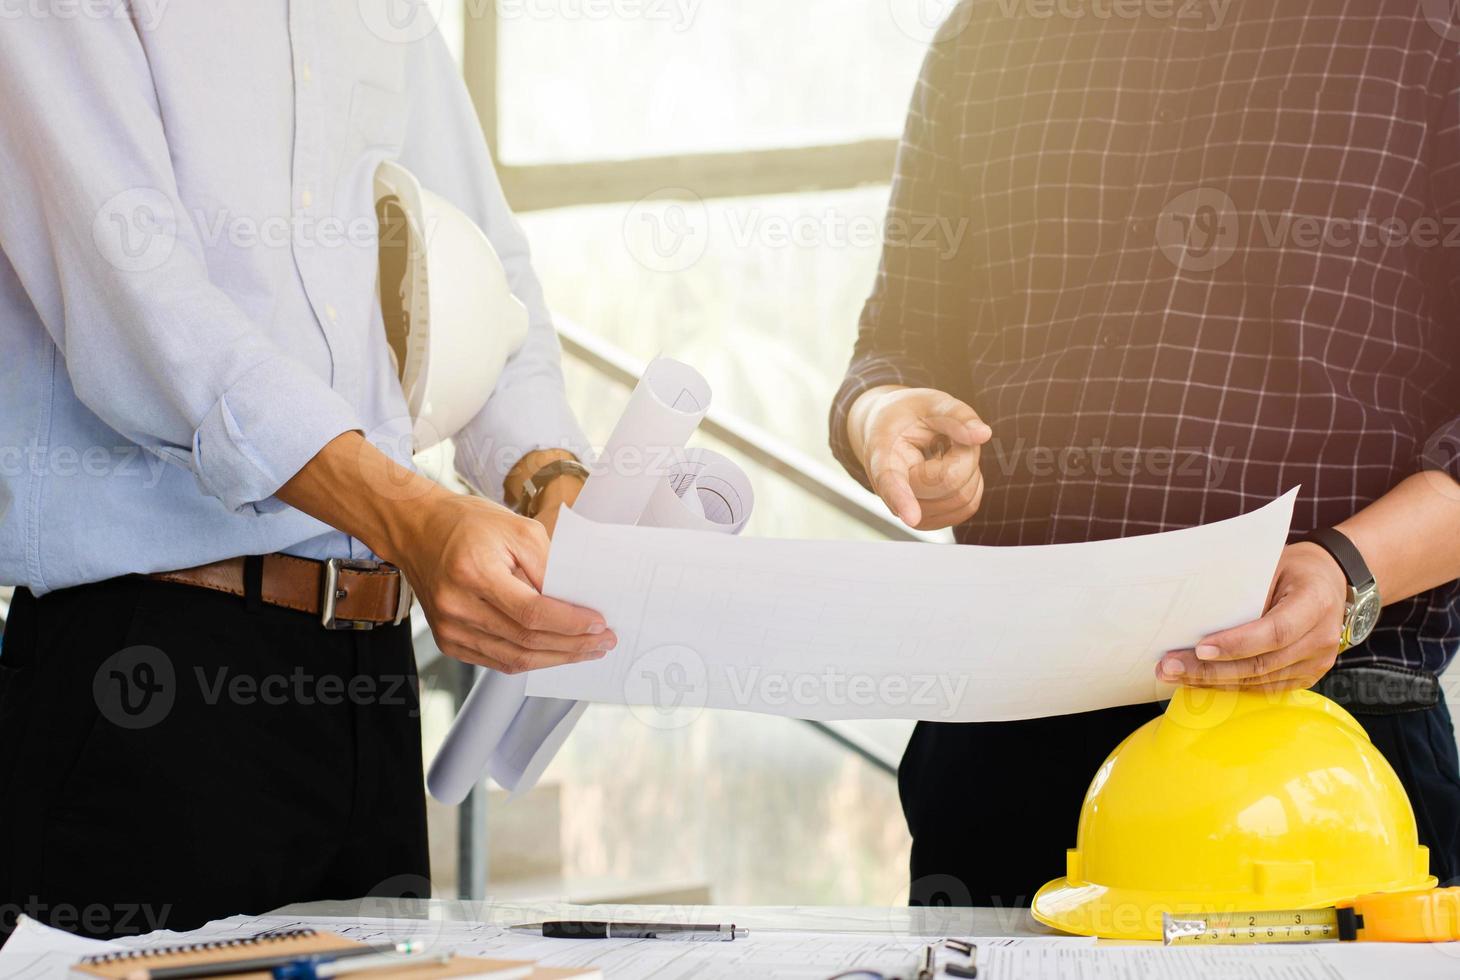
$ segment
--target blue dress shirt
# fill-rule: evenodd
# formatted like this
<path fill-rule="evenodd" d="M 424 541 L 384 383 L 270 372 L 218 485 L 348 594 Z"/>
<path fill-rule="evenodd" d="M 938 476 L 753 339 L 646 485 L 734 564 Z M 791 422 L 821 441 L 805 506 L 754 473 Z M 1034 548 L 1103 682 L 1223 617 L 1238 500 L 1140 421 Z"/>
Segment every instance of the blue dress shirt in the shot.
<path fill-rule="evenodd" d="M 583 437 L 565 401 L 557 341 L 523 238 L 504 199 L 464 83 L 438 32 L 391 15 L 390 0 L 117 0 L 104 18 L 95 4 L 30 9 L 0 26 L 0 543 L 0 584 L 23 585 L 38 593 L 128 573 L 178 569 L 238 555 L 283 551 L 309 557 L 370 557 L 364 545 L 277 501 L 274 492 L 336 435 L 357 429 L 403 464 L 410 459 L 408 411 L 390 360 L 376 292 L 377 248 L 372 185 L 379 161 L 396 159 L 483 227 L 502 258 L 514 291 L 532 313 L 529 340 L 509 363 L 488 405 L 456 439 L 457 469 L 482 492 L 499 497 L 504 474 L 526 451 L 560 445 L 583 455 Z"/>

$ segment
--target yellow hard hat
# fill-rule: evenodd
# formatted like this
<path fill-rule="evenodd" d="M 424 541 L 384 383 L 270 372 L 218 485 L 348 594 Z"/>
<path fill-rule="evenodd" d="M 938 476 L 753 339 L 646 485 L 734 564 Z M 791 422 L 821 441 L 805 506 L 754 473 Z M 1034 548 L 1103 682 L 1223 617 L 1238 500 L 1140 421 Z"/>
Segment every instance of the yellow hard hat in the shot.
<path fill-rule="evenodd" d="M 1033 899 L 1033 917 L 1066 932 L 1122 939 L 1160 940 L 1162 913 L 1226 912 L 1321 907 L 1369 893 L 1434 888 L 1426 848 L 1418 844 L 1415 817 L 1400 780 L 1355 719 L 1336 704 L 1308 690 L 1278 694 L 1179 688 L 1163 716 L 1144 725 L 1118 745 L 1095 774 L 1081 809 L 1076 848 L 1068 852 L 1066 877 L 1046 884 Z"/>

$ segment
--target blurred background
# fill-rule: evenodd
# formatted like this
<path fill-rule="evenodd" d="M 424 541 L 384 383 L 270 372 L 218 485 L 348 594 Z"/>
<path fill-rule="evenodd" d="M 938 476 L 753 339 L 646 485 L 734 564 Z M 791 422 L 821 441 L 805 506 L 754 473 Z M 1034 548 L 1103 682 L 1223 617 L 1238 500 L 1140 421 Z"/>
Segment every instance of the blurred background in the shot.
<path fill-rule="evenodd" d="M 874 275 L 898 134 L 927 41 L 951 4 L 909 0 L 446 0 L 438 21 L 461 66 L 563 334 L 569 394 L 591 440 L 601 444 L 626 401 L 633 374 L 659 352 L 690 362 L 707 376 L 715 392 L 713 422 L 696 439 L 741 462 L 756 484 L 757 506 L 748 535 L 881 538 L 899 533 L 833 462 L 826 447 L 826 412 L 849 357 L 857 317 Z M 713 710 L 674 719 L 640 718 L 631 710 L 596 705 L 589 711 L 536 790 L 509 805 L 500 792 L 483 794 L 461 813 L 432 804 L 435 886 L 442 893 L 564 897 L 573 900 L 896 905 L 905 902 L 908 846 L 893 770 L 912 725 L 895 721 L 814 726 L 787 719 Z M 429 758 L 452 718 L 455 664 L 431 668 L 425 723 Z M 447 479 L 448 460 L 422 462 Z"/>
<path fill-rule="evenodd" d="M 716 402 L 696 442 L 729 454 L 752 475 L 758 504 L 747 534 L 778 537 L 895 538 L 909 535 L 835 465 L 826 447 L 826 412 L 849 356 L 858 314 L 875 272 L 898 133 L 925 48 L 954 0 L 401 0 L 428 8 L 461 67 L 509 199 L 525 228 L 563 339 L 569 394 L 592 442 L 603 443 L 645 361 L 662 352 L 691 363 L 711 380 Z M 896 794 L 895 766 L 912 726 L 901 722 L 808 723 L 776 717 L 713 711 L 675 715 L 599 706 L 590 709 L 538 787 L 512 802 L 486 785 L 461 809 L 431 805 L 434 888 L 443 897 L 557 898 L 585 902 L 897 905 L 905 901 L 909 842 Z M 472 676 L 437 651 L 418 615 L 427 762 L 433 755 Z M 421 459 L 424 471 L 453 482 L 449 455 Z M 0 588 L 0 628 L 9 595 Z M 1460 698 L 1460 673 L 1446 684 Z"/>

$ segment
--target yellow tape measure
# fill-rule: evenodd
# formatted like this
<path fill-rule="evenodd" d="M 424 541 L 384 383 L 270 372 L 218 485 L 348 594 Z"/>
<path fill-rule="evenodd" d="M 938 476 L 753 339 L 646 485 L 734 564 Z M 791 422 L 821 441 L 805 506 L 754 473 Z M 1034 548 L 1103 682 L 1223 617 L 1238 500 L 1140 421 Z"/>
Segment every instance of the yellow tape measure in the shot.
<path fill-rule="evenodd" d="M 1434 942 L 1460 940 L 1460 886 L 1409 892 L 1373 894 L 1328 908 L 1176 914 L 1163 915 L 1163 938 L 1165 945 L 1210 945 L 1361 940 L 1411 942 Z"/>
<path fill-rule="evenodd" d="M 1169 913 L 1163 916 L 1163 937 L 1165 945 L 1217 945 L 1232 944 L 1335 941 L 1357 939 L 1357 916 L 1352 909 L 1323 908 L 1303 910 L 1277 910 L 1176 916 Z"/>

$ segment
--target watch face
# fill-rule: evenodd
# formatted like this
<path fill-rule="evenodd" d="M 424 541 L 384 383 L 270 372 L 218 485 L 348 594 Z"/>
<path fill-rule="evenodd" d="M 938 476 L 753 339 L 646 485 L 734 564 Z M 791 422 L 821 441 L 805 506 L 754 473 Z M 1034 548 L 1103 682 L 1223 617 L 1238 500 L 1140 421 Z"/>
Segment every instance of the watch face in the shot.
<path fill-rule="evenodd" d="M 1357 595 L 1349 621 L 1349 645 L 1356 645 L 1366 640 L 1373 630 L 1378 620 L 1381 609 L 1381 602 L 1377 589 L 1369 588 Z"/>

